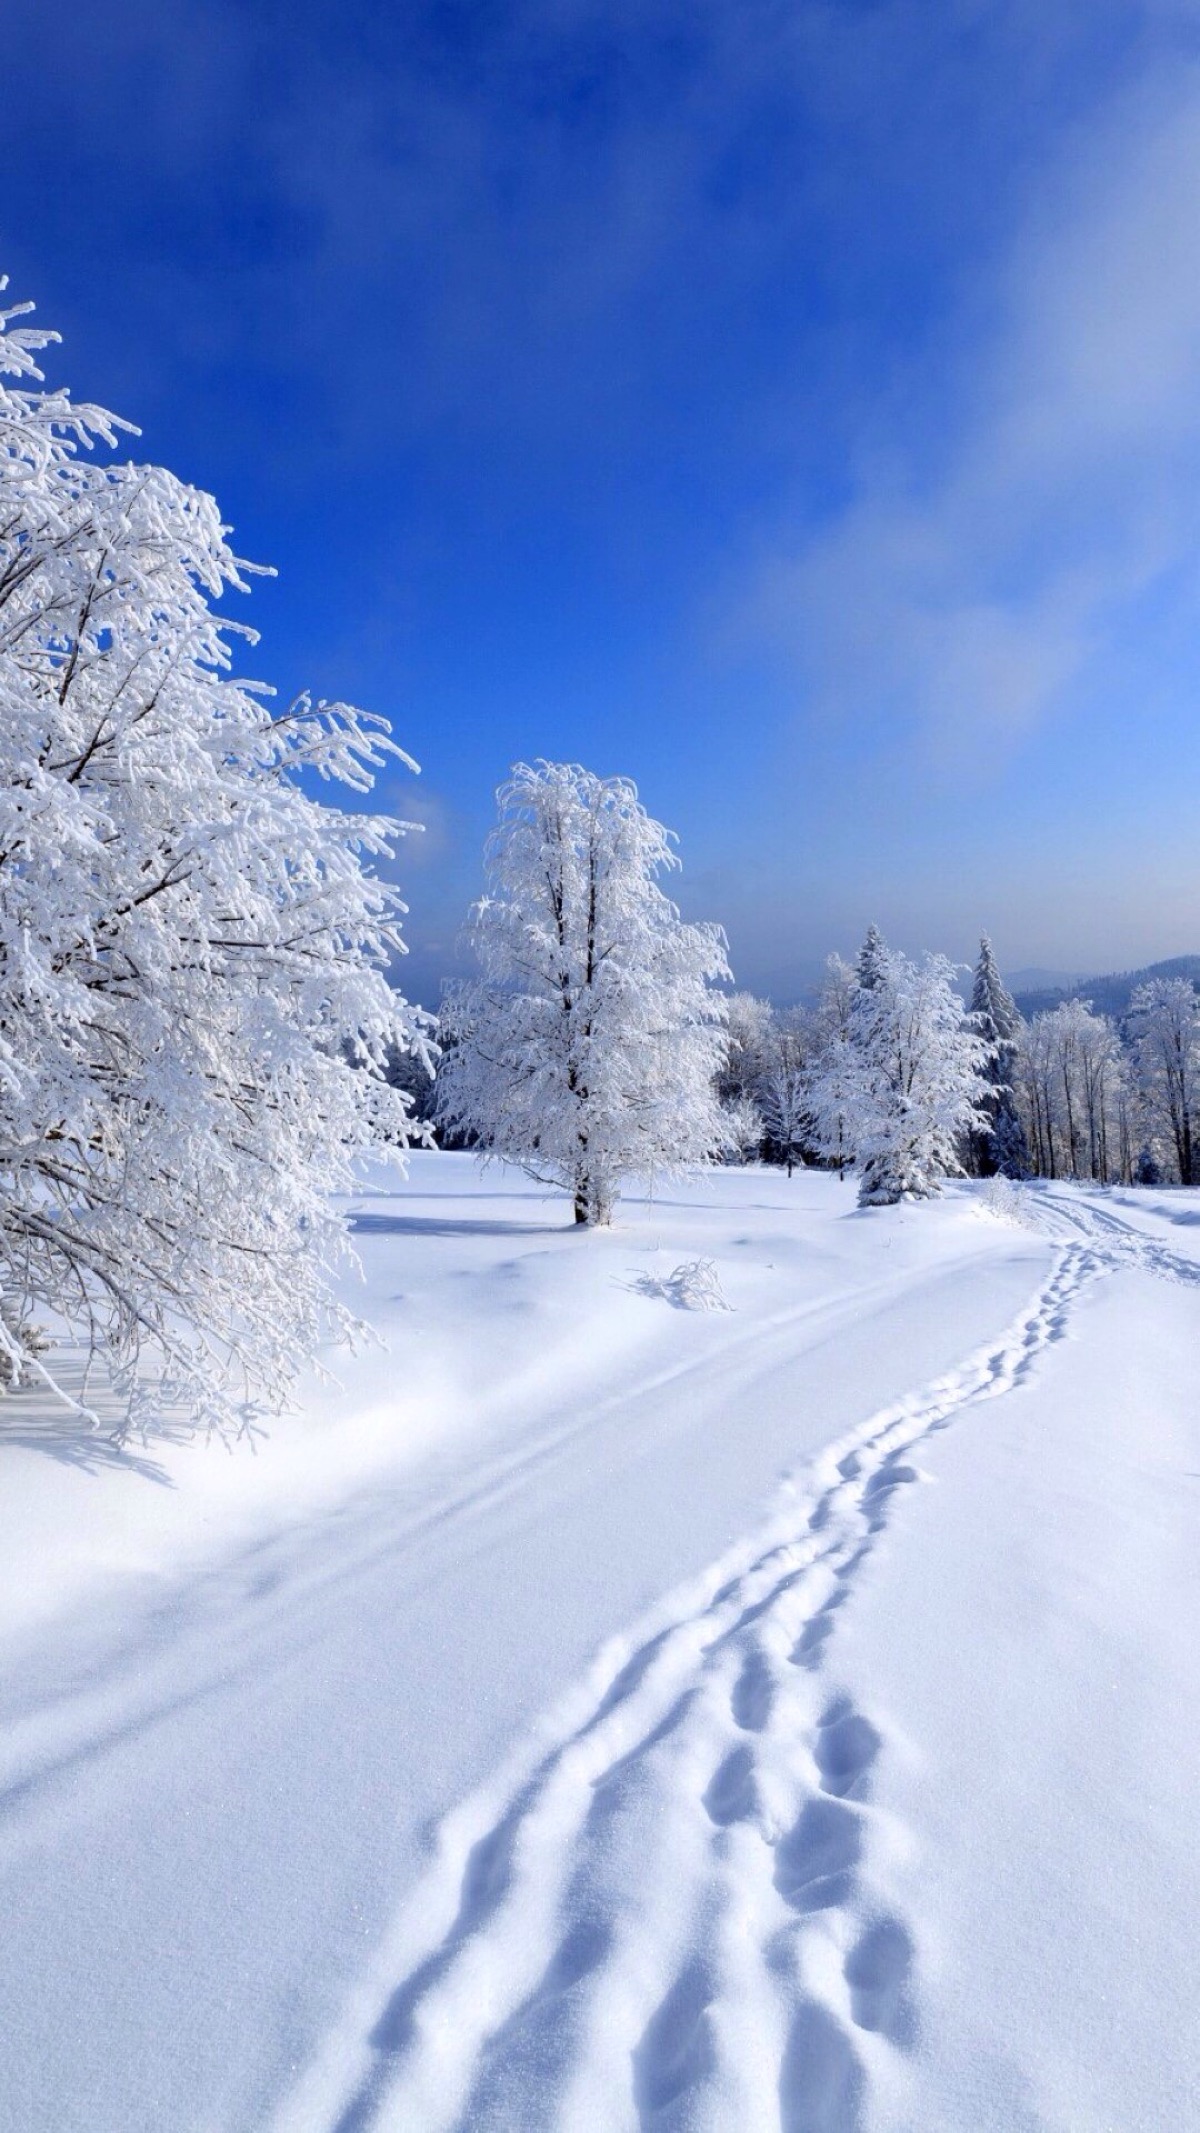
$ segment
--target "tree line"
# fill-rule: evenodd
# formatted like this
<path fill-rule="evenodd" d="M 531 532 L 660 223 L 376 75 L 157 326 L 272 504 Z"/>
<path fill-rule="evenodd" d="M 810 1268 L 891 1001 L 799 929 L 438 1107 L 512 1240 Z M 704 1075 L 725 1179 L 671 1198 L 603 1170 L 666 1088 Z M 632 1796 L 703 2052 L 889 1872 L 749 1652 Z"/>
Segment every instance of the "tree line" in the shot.
<path fill-rule="evenodd" d="M 938 954 L 912 961 L 871 926 L 854 965 L 832 955 L 816 1003 L 784 1011 L 746 992 L 720 993 L 730 975 L 719 928 L 685 924 L 655 878 L 678 862 L 670 836 L 644 812 L 628 779 L 600 779 L 578 765 L 519 765 L 499 795 L 499 822 L 486 851 L 487 888 L 467 928 L 480 975 L 448 990 L 440 1021 L 442 1061 L 423 1103 L 444 1141 L 502 1155 L 570 1193 L 579 1225 L 609 1221 L 622 1177 L 708 1160 L 817 1164 L 855 1175 L 863 1206 L 934 1195 L 947 1175 L 1068 1178 L 1102 1182 L 1195 1182 L 1200 1153 L 1194 1144 L 1200 1073 L 1200 1004 L 1188 979 L 1157 978 L 1139 987 L 1119 1022 L 1074 999 L 1024 1022 L 984 937 L 967 1002 L 959 994 L 955 967 Z"/>
<path fill-rule="evenodd" d="M 1136 987 L 1125 1015 L 1096 1014 L 1088 1001 L 1070 1000 L 1024 1021 L 1000 977 L 989 940 L 983 939 L 966 1020 L 985 1041 L 983 1123 L 961 1133 L 948 1166 L 970 1176 L 1042 1177 L 1110 1184 L 1194 1184 L 1200 1181 L 1200 998 L 1187 978 L 1158 978 Z M 729 1003 L 730 1046 L 721 1086 L 743 1150 L 792 1167 L 798 1161 L 841 1162 L 849 1128 L 829 1130 L 830 1031 L 849 1031 L 849 1014 L 861 968 L 879 954 L 879 935 L 872 929 L 858 972 L 833 956 L 818 1005 L 784 1012 L 747 993 L 734 994 Z"/>

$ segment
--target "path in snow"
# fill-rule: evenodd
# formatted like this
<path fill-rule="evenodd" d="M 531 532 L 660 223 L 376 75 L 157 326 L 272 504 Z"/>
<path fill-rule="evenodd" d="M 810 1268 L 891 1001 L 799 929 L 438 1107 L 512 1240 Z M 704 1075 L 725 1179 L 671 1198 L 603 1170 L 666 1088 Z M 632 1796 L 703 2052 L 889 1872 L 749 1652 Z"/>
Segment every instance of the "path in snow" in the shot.
<path fill-rule="evenodd" d="M 586 2132 L 783 2126 L 783 2133 L 848 2133 L 872 2076 L 894 2078 L 916 2035 L 912 1923 L 889 1909 L 873 1885 L 871 1860 L 904 1835 L 877 1827 L 871 1772 L 883 1740 L 874 1716 L 830 1689 L 826 1662 L 837 1619 L 900 1494 L 921 1478 L 913 1454 L 968 1407 L 1011 1392 L 1064 1333 L 1073 1299 L 1113 1258 L 1108 1222 L 1094 1225 L 1105 1249 L 1067 1244 L 1054 1274 L 1008 1335 L 921 1393 L 890 1407 L 821 1461 L 819 1491 L 780 1514 L 755 1550 L 738 1549 L 610 1662 L 550 1741 L 446 1821 L 435 1867 L 394 1928 L 386 1961 L 276 2123 L 280 2133 L 374 2133 L 374 2129 Z"/>

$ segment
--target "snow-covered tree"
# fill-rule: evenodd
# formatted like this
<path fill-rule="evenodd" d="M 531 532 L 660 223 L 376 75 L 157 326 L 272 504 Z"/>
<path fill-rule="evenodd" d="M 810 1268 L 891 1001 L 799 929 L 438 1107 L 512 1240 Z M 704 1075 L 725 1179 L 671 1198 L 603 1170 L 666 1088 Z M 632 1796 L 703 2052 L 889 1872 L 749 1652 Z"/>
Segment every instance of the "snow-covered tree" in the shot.
<path fill-rule="evenodd" d="M 872 923 L 868 928 L 857 960 L 856 973 L 858 985 L 865 990 L 871 990 L 883 982 L 886 970 L 889 951 L 878 928 Z"/>
<path fill-rule="evenodd" d="M 1181 1184 L 1200 1183 L 1200 1000 L 1187 978 L 1154 979 L 1136 988 L 1130 1003 L 1129 1021 L 1136 1078 L 1151 1121 L 1171 1146 Z"/>
<path fill-rule="evenodd" d="M 1029 1156 L 1012 1086 L 1023 1021 L 999 971 L 988 936 L 981 939 L 979 958 L 975 969 L 970 1009 L 976 1030 L 990 1048 L 986 1071 L 988 1090 L 981 1103 L 987 1120 L 985 1127 L 967 1138 L 971 1167 L 977 1176 L 1004 1175 L 1017 1178 L 1028 1174 Z"/>
<path fill-rule="evenodd" d="M 1032 1163 L 1027 1139 L 1014 1089 L 1009 1083 L 996 1094 L 987 1150 L 992 1174 L 1013 1180 L 1027 1179 L 1032 1173 Z M 989 1174 L 981 1168 L 980 1174 Z"/>
<path fill-rule="evenodd" d="M 1043 1013 L 1034 1017 L 1023 1033 L 1015 1065 L 1015 1090 L 1035 1174 L 1053 1178 L 1058 1175 L 1056 1149 L 1057 1094 L 1054 1067 L 1054 1048 L 1049 1029 L 1050 1015 Z"/>
<path fill-rule="evenodd" d="M 858 1069 L 852 1038 L 852 1014 L 859 987 L 855 968 L 835 953 L 827 958 L 825 975 L 809 1035 L 809 1055 L 806 1064 L 807 1143 L 815 1153 L 836 1168 L 841 1179 L 852 1160 L 851 1115 L 856 1099 Z"/>
<path fill-rule="evenodd" d="M 756 1100 L 748 1095 L 719 1098 L 723 1135 L 723 1155 L 726 1163 L 747 1164 L 756 1160 L 761 1153 L 766 1130 L 762 1113 Z"/>
<path fill-rule="evenodd" d="M 760 1077 L 758 1098 L 771 1160 L 784 1166 L 790 1178 L 797 1163 L 803 1163 L 808 1127 L 807 1039 L 800 1017 L 795 1013 L 779 1017 L 769 1039 L 765 1063 Z"/>
<path fill-rule="evenodd" d="M 775 1012 L 771 1002 L 746 991 L 737 991 L 727 996 L 725 1038 L 722 1059 L 717 1078 L 718 1093 L 725 1100 L 753 1098 L 765 1068 L 770 1040 L 775 1024 Z"/>
<path fill-rule="evenodd" d="M 743 990 L 727 995 L 724 1041 L 715 1084 L 725 1131 L 725 1160 L 737 1163 L 753 1162 L 761 1152 L 765 1129 L 759 1099 L 759 1089 L 776 1015 L 771 1002 Z"/>
<path fill-rule="evenodd" d="M 414 1041 L 412 1020 L 386 979 L 403 905 L 363 861 L 388 853 L 395 824 L 318 803 L 300 777 L 312 773 L 362 794 L 393 747 L 382 722 L 340 704 L 297 703 L 273 715 L 264 690 L 232 678 L 231 633 L 209 603 L 247 584 L 213 500 L 155 466 L 95 461 L 81 450 L 129 426 L 44 386 L 35 356 L 52 336 L 15 324 L 26 305 L 0 315 L 0 1339 L 10 1378 L 46 1377 L 52 1366 L 20 1334 L 35 1310 L 82 1343 L 123 1395 L 128 1418 L 152 1422 L 166 1399 L 225 1429 L 257 1402 L 275 1405 L 320 1338 L 349 1329 L 328 1278 L 348 1254 L 343 1220 L 329 1200 L 366 1146 L 403 1147 L 409 1104 L 383 1077 L 389 1049 Z M 347 1058 L 350 1034 L 368 1071 Z"/>
<path fill-rule="evenodd" d="M 1111 1018 L 1093 1013 L 1090 1002 L 1072 999 L 1036 1017 L 1023 1033 L 1014 1057 L 1013 1080 L 1034 1170 L 1043 1175 L 1093 1179 L 1102 1183 L 1132 1176 L 1136 1131 L 1128 1062 Z"/>
<path fill-rule="evenodd" d="M 844 1118 L 855 1158 L 861 1206 L 893 1204 L 906 1197 L 929 1197 L 939 1192 L 941 1177 L 961 1171 L 959 1148 L 964 1136 L 980 1126 L 988 1048 L 967 1017 L 954 987 L 954 967 L 942 956 L 928 956 L 919 967 L 901 953 L 884 949 L 879 955 L 873 984 L 858 986 L 851 1006 L 849 1038 L 831 1083 L 818 1076 L 811 1092 L 814 1111 L 827 1133 L 831 1111 Z"/>
<path fill-rule="evenodd" d="M 471 913 L 469 934 L 481 976 L 451 990 L 443 1012 L 448 1048 L 438 1087 L 438 1114 L 447 1126 L 570 1193 L 578 1224 L 609 1222 L 622 1178 L 710 1159 L 727 1140 L 714 1084 L 724 1052 L 725 1000 L 713 987 L 729 974 L 720 928 L 684 923 L 655 878 L 678 862 L 670 833 L 648 815 L 628 778 L 601 779 L 579 766 L 542 762 L 517 765 L 498 795 L 499 821 L 486 849 L 488 891 Z"/>

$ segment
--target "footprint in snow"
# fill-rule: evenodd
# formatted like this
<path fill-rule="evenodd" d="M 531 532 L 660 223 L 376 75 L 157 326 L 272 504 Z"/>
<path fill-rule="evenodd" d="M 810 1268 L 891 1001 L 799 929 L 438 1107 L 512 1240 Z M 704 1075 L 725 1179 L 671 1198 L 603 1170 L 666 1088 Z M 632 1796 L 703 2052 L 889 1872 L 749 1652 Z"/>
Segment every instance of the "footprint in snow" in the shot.
<path fill-rule="evenodd" d="M 859 2028 L 883 2034 L 901 2048 L 911 2048 L 915 2035 L 915 2020 L 908 1989 L 914 1954 L 911 1936 L 900 1920 L 886 1916 L 870 1924 L 846 1960 L 844 1974 L 850 1990 L 852 2016 Z"/>
<path fill-rule="evenodd" d="M 689 1963 L 653 2014 L 634 2053 L 634 2091 L 641 2127 L 648 2133 L 659 2126 L 672 2105 L 689 2090 L 712 2077 L 717 2064 L 709 2008 L 716 1994 L 715 1982 L 701 1961 Z"/>
<path fill-rule="evenodd" d="M 860 2133 L 865 2095 L 865 2072 L 848 2034 L 833 2013 L 812 2001 L 799 2008 L 789 2035 L 780 2076 L 781 2133 Z"/>
<path fill-rule="evenodd" d="M 778 1843 L 775 1854 L 774 1883 L 780 1894 L 797 1912 L 810 1913 L 834 1908 L 845 1902 L 851 1893 L 854 1872 L 861 1857 L 863 1836 L 861 1824 L 854 1811 L 829 1798 L 815 1797 L 806 1802 L 795 1825 Z"/>
<path fill-rule="evenodd" d="M 828 1707 L 819 1724 L 814 1752 L 823 1790 L 840 1798 L 864 1798 L 867 1790 L 867 1775 L 880 1749 L 881 1737 L 873 1725 L 852 1707 L 848 1699 L 840 1698 Z"/>
<path fill-rule="evenodd" d="M 734 1749 L 718 1767 L 703 1797 L 703 1803 L 710 1818 L 717 1827 L 726 1827 L 735 1822 L 753 1819 L 759 1806 L 753 1753 L 748 1746 L 741 1746 Z"/>
<path fill-rule="evenodd" d="M 743 1731 L 761 1732 L 768 1722 L 774 1701 L 775 1691 L 770 1669 L 764 1653 L 757 1648 L 750 1651 L 744 1661 L 731 1695 L 731 1711 L 735 1722 Z"/>

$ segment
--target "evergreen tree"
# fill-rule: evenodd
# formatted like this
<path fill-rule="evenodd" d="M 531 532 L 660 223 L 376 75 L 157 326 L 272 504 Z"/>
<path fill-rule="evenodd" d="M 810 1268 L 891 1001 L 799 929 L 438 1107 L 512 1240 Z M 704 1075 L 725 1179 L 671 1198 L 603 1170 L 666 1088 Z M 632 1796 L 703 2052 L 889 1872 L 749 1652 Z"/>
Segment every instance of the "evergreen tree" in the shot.
<path fill-rule="evenodd" d="M 992 1168 L 990 1172 L 980 1167 L 978 1175 L 994 1174 L 1013 1180 L 1028 1179 L 1032 1174 L 1032 1165 L 1027 1138 L 1012 1089 L 1007 1085 L 996 1092 L 994 1113 L 988 1139 Z"/>
<path fill-rule="evenodd" d="M 881 934 L 875 924 L 870 924 L 857 960 L 856 971 L 858 985 L 864 990 L 873 990 L 883 982 L 889 952 Z"/>
<path fill-rule="evenodd" d="M 980 1032 L 990 1044 L 1008 1047 L 1018 1043 L 1023 1025 L 1021 1016 L 1001 977 L 989 937 L 985 935 L 981 937 L 979 958 L 975 969 L 970 1011 L 979 1020 Z"/>
<path fill-rule="evenodd" d="M 964 1135 L 979 1126 L 987 1048 L 968 1020 L 953 985 L 953 968 L 943 957 L 931 956 L 920 967 L 898 952 L 884 951 L 873 986 L 857 986 L 850 1013 L 849 1041 L 833 1047 L 814 1082 L 810 1100 L 823 1145 L 828 1143 L 836 1124 L 852 1146 L 859 1182 L 860 1206 L 893 1204 L 906 1197 L 929 1197 L 939 1192 L 941 1176 L 962 1170 L 958 1150 Z"/>
<path fill-rule="evenodd" d="M 984 1177 L 998 1174 L 1019 1178 L 1029 1175 L 1029 1153 L 1013 1092 L 1016 1058 L 1024 1023 L 1000 975 L 989 938 L 984 934 L 975 971 L 970 1010 L 977 1031 L 990 1049 L 986 1067 L 987 1090 L 980 1104 L 986 1123 L 967 1137 L 968 1163 L 975 1175 Z"/>
<path fill-rule="evenodd" d="M 797 1163 L 803 1163 L 808 1113 L 805 1034 L 798 1016 L 794 1013 L 777 1019 L 758 1087 L 758 1104 L 765 1130 L 769 1159 L 784 1166 L 790 1178 Z"/>

